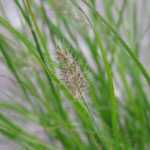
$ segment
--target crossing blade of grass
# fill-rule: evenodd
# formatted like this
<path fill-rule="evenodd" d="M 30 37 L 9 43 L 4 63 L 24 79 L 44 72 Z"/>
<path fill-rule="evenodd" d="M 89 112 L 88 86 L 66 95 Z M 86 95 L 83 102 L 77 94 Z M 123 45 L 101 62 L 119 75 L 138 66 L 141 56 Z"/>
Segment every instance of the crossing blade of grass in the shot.
<path fill-rule="evenodd" d="M 13 64 L 10 57 L 6 51 L 5 49 L 10 48 L 6 46 L 8 46 L 6 42 L 4 41 L 3 37 L 0 36 L 0 48 L 1 52 L 3 55 L 6 61 L 6 63 L 13 74 L 17 80 L 21 88 L 24 93 L 24 94 L 27 99 L 27 100 L 31 101 L 30 100 L 27 93 L 26 94 L 26 90 L 17 72 L 14 65 Z"/>
<path fill-rule="evenodd" d="M 63 113 L 65 118 L 66 116 L 66 115 L 61 106 L 61 103 L 59 95 L 58 95 L 54 86 L 51 79 L 50 75 L 48 71 L 48 67 L 49 68 L 45 59 L 46 57 L 45 58 L 42 52 L 42 48 L 41 50 L 40 44 L 38 40 L 38 37 L 37 36 L 39 35 L 39 37 L 40 39 L 40 35 L 41 34 L 37 34 L 40 32 L 36 23 L 36 19 L 35 21 L 34 16 L 32 12 L 32 9 L 31 9 L 29 1 L 27 0 L 25 3 L 26 6 L 29 12 L 29 14 L 33 22 L 33 26 L 31 26 L 31 29 L 32 33 L 35 43 L 36 46 L 42 60 L 45 66 L 45 70 L 44 70 L 48 80 L 50 86 L 52 91 L 53 101 L 55 103 L 54 105 L 56 108 L 56 110 L 58 106 L 58 111 L 60 111 L 62 115 Z M 34 26 L 35 30 L 35 31 L 32 29 Z M 32 21 L 30 24 L 32 25 Z M 52 65 L 51 67 L 53 67 Z"/>
<path fill-rule="evenodd" d="M 104 18 L 105 17 L 103 17 L 90 5 L 86 1 L 82 0 L 88 7 L 94 11 L 96 16 L 98 17 L 100 21 L 104 23 L 108 28 L 108 30 L 109 30 L 115 35 L 118 40 L 123 46 L 124 48 L 132 59 L 133 61 L 134 59 L 134 61 L 139 68 L 143 74 L 149 85 L 150 85 L 150 77 L 148 73 L 145 69 L 143 65 L 140 63 L 138 59 L 134 54 L 128 45 L 120 36 L 117 32 L 112 26 L 112 25 L 109 24 Z"/>
<path fill-rule="evenodd" d="M 40 140 L 36 138 L 36 137 L 29 134 L 23 131 L 21 128 L 10 121 L 4 116 L 1 113 L 0 115 L 0 132 L 4 134 L 7 137 L 14 140 L 19 140 L 18 143 L 19 141 L 23 144 L 21 145 L 28 145 L 32 146 L 30 145 L 34 146 L 31 148 L 34 149 L 38 148 L 42 150 L 43 150 L 49 147 L 50 148 L 49 146 L 39 141 Z"/>
<path fill-rule="evenodd" d="M 0 102 L 0 109 L 3 110 L 1 109 L 7 110 L 5 109 L 10 110 L 16 112 L 19 114 L 27 116 L 29 115 L 29 111 L 24 107 L 17 103 L 11 103 L 13 104 L 6 102 Z"/>
<path fill-rule="evenodd" d="M 7 20 L 2 17 L 0 17 L 0 25 L 10 32 L 11 33 L 13 37 L 15 37 L 16 40 L 19 41 L 25 45 L 28 49 L 27 49 L 30 53 L 34 54 L 32 55 L 34 56 L 39 60 L 40 60 L 38 55 L 37 54 L 36 49 L 32 42 L 28 39 L 28 37 L 15 29 Z"/>

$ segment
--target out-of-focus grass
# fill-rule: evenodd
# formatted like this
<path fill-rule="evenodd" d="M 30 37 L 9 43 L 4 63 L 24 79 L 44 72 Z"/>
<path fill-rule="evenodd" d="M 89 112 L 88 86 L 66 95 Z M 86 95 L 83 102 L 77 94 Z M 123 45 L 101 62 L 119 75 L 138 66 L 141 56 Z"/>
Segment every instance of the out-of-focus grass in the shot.
<path fill-rule="evenodd" d="M 150 75 L 139 60 L 140 50 L 140 34 L 138 28 L 136 2 L 131 3 L 127 0 L 124 0 L 120 8 L 117 5 L 115 1 L 107 0 L 100 2 L 104 9 L 103 15 L 97 11 L 95 0 L 88 1 L 86 0 L 64 0 L 60 1 L 54 0 L 46 0 L 38 2 L 27 0 L 20 1 L 14 0 L 17 10 L 20 15 L 21 23 L 24 28 L 23 31 L 19 30 L 12 26 L 8 19 L 4 17 L 0 17 L 0 26 L 8 32 L 9 37 L 2 33 L 0 35 L 0 46 L 1 58 L 5 63 L 15 78 L 16 86 L 20 88 L 20 95 L 21 102 L 16 102 L 15 97 L 12 92 L 13 98 L 7 103 L 4 101 L 0 102 L 0 109 L 4 111 L 0 113 L 0 133 L 16 142 L 24 149 L 116 149 L 147 149 L 150 144 L 149 140 L 150 138 L 150 102 L 149 100 L 150 96 L 148 92 L 150 84 Z M 85 80 L 85 91 L 79 90 L 81 97 L 76 97 L 68 85 L 75 81 L 61 80 L 61 76 L 58 72 L 65 71 L 63 75 L 66 75 L 68 63 L 59 64 L 60 61 L 56 55 L 61 50 L 62 53 L 68 53 L 75 64 L 79 70 L 75 70 L 69 74 L 69 78 L 79 72 L 78 76 L 82 75 L 84 77 L 76 77 L 76 82 L 82 82 L 82 78 Z M 32 122 L 43 128 L 43 132 L 48 138 L 48 142 L 37 137 L 21 126 L 19 122 L 10 117 L 6 110 L 17 114 L 19 118 L 26 122 Z M 132 6 L 131 13 L 126 11 Z M 127 14 L 129 20 L 124 20 Z M 61 69 L 60 65 L 65 65 Z"/>

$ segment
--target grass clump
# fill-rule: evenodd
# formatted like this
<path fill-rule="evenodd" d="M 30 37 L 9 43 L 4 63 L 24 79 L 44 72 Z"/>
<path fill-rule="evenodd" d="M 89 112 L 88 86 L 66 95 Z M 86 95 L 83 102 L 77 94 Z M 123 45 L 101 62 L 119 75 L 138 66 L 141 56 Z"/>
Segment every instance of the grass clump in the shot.
<path fill-rule="evenodd" d="M 0 134 L 15 142 L 23 149 L 35 150 L 64 149 L 79 149 L 84 150 L 89 149 L 130 149 L 147 150 L 150 145 L 150 103 L 149 98 L 150 76 L 147 70 L 140 61 L 140 35 L 139 24 L 137 21 L 137 2 L 132 3 L 128 0 L 124 0 L 119 8 L 117 1 L 101 0 L 103 11 L 99 13 L 97 1 L 93 0 L 89 1 L 85 0 L 64 0 L 60 2 L 55 0 L 36 1 L 22 0 L 23 1 L 14 0 L 13 2 L 20 18 L 21 27 L 17 30 L 7 18 L 7 17 L 0 16 L 0 26 L 5 32 L 0 33 L 0 58 L 8 68 L 13 78 L 13 85 L 17 92 L 9 90 L 8 101 L 0 98 Z M 31 132 L 23 125 L 31 123 L 42 132 L 44 138 L 35 132 Z M 16 115 L 16 118 L 12 117 L 9 112 Z M 6 16 L 5 9 L 2 10 Z M 129 16 L 127 21 L 125 16 Z M 127 10 L 132 7 L 131 11 Z M 3 9 L 3 2 L 1 5 Z M 135 18 L 132 17 L 133 13 Z"/>

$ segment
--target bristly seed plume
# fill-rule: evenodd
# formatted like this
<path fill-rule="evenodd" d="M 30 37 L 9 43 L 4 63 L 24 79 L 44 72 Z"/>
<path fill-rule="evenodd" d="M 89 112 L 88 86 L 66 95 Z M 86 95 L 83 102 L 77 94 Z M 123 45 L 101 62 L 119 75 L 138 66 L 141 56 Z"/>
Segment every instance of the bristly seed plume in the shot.
<path fill-rule="evenodd" d="M 86 87 L 86 82 L 84 78 L 79 65 L 76 61 L 71 55 L 72 54 L 70 54 L 65 51 L 62 50 L 60 51 L 61 50 L 57 51 L 57 57 L 60 68 L 60 77 L 64 82 L 73 95 L 74 96 L 78 99 L 79 99 L 84 95 Z"/>

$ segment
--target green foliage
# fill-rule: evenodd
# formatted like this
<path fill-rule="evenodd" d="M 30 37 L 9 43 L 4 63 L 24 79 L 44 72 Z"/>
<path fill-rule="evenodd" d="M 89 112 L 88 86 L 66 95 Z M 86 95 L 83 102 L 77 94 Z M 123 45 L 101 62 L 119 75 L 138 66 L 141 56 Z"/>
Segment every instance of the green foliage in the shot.
<path fill-rule="evenodd" d="M 0 57 L 9 69 L 14 78 L 15 83 L 14 88 L 19 89 L 17 94 L 12 93 L 13 97 L 9 97 L 9 101 L 0 101 L 0 132 L 1 134 L 14 141 L 24 149 L 34 150 L 65 149 L 79 149 L 83 150 L 100 149 L 147 149 L 150 145 L 150 96 L 148 92 L 150 85 L 150 75 L 139 60 L 140 52 L 140 40 L 137 42 L 140 35 L 136 18 L 132 19 L 132 26 L 128 25 L 128 20 L 125 20 L 126 12 L 131 5 L 128 0 L 123 1 L 121 8 L 118 8 L 116 1 L 104 0 L 102 3 L 104 10 L 103 14 L 98 12 L 96 6 L 96 1 L 78 0 L 64 0 L 60 2 L 59 0 L 42 0 L 38 3 L 28 0 L 13 0 L 22 24 L 20 29 L 16 29 L 6 17 L 0 17 L 0 27 L 4 29 L 8 34 L 0 33 Z M 47 138 L 46 142 L 34 133 L 29 133 L 28 129 L 21 126 L 18 120 L 12 119 L 7 111 L 17 114 L 26 124 L 31 122 L 43 129 L 43 133 Z M 56 53 L 59 49 L 63 53 L 68 53 L 69 61 L 63 56 L 65 64 L 59 64 L 62 62 Z M 85 82 L 85 90 L 82 95 L 82 89 L 78 90 L 76 86 L 77 81 L 79 85 L 83 78 Z M 132 4 L 132 13 L 136 15 L 135 10 L 136 2 Z M 75 89 L 81 92 L 79 97 L 73 94 Z M 66 64 L 70 69 L 68 81 L 67 66 L 59 67 Z M 63 71 L 63 80 L 59 74 L 59 71 Z M 16 101 L 17 96 L 19 96 L 20 102 Z M 126 34 L 126 30 L 133 35 Z M 116 95 L 118 91 L 120 96 Z"/>

